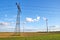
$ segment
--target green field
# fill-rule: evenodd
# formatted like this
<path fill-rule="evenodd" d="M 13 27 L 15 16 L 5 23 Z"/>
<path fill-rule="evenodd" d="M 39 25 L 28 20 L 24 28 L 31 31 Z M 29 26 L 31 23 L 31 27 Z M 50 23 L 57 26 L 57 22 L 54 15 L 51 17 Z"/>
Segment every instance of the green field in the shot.
<path fill-rule="evenodd" d="M 60 33 L 47 33 L 41 34 L 41 32 L 38 36 L 36 33 L 36 36 L 30 36 L 24 37 L 20 37 L 14 36 L 16 37 L 13 36 L 5 38 L 0 38 L 0 40 L 60 40 Z"/>

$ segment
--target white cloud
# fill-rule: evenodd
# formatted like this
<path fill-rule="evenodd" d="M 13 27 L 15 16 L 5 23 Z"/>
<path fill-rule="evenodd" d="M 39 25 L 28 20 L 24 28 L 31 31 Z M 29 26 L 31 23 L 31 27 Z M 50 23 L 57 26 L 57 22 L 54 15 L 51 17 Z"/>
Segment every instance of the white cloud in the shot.
<path fill-rule="evenodd" d="M 38 16 L 36 20 L 37 21 L 39 21 L 40 20 L 40 16 Z"/>
<path fill-rule="evenodd" d="M 29 22 L 35 22 L 40 20 L 40 19 L 39 15 L 38 17 L 34 19 L 32 18 L 26 17 L 26 21 Z"/>
<path fill-rule="evenodd" d="M 5 25 L 9 25 L 9 23 L 5 22 L 2 23 Z"/>
<path fill-rule="evenodd" d="M 6 22 L 2 22 L 1 21 L 0 26 L 7 26 L 11 24 L 7 22 Z"/>
<path fill-rule="evenodd" d="M 31 18 L 28 18 L 27 16 L 26 21 L 28 22 L 32 22 L 35 21 Z"/>
<path fill-rule="evenodd" d="M 48 19 L 46 17 L 42 17 L 44 18 L 42 19 L 46 21 Z"/>
<path fill-rule="evenodd" d="M 37 21 L 37 19 L 32 19 L 35 21 Z"/>
<path fill-rule="evenodd" d="M 38 20 L 41 18 L 38 16 L 37 19 Z"/>

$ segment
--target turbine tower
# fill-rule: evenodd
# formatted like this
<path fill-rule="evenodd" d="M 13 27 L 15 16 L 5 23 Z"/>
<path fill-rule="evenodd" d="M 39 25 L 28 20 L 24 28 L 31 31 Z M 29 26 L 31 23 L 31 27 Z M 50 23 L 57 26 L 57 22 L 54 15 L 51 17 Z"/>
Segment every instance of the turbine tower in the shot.
<path fill-rule="evenodd" d="M 48 19 L 46 19 L 46 22 L 47 32 L 49 32 L 48 27 Z"/>
<path fill-rule="evenodd" d="M 20 14 L 21 12 L 20 5 L 21 4 L 17 3 L 16 4 L 18 11 L 16 21 L 15 33 L 15 35 L 20 35 Z"/>
<path fill-rule="evenodd" d="M 49 32 L 48 27 L 48 19 L 44 17 L 43 18 L 46 22 L 47 32 Z"/>

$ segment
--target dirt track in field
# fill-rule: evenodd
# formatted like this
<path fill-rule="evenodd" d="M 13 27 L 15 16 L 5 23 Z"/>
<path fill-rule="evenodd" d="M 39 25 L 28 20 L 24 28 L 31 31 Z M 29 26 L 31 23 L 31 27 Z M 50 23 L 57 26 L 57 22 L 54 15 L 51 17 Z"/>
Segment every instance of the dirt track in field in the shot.
<path fill-rule="evenodd" d="M 24 33 L 20 33 L 20 36 L 18 37 L 22 37 L 33 36 L 45 35 L 51 34 L 52 35 L 55 33 L 50 34 L 52 33 L 43 33 L 31 32 L 26 32 Z M 17 37 L 19 36 L 14 36 L 14 33 L 12 32 L 0 32 L 0 38 L 12 37 Z"/>
<path fill-rule="evenodd" d="M 0 32 L 0 38 L 2 38 L 14 36 L 14 33 L 12 32 Z M 22 37 L 29 36 L 38 35 L 35 33 L 31 33 L 33 32 L 29 33 L 25 32 L 27 33 L 20 33 L 21 38 Z"/>
<path fill-rule="evenodd" d="M 0 32 L 0 38 L 10 37 L 14 35 L 14 33 L 12 32 Z M 25 33 L 20 33 L 21 38 L 22 37 L 31 36 L 40 35 L 37 33 L 29 32 L 31 33 L 27 32 Z"/>
<path fill-rule="evenodd" d="M 0 32 L 0 38 L 3 38 L 11 36 L 13 33 L 7 32 Z"/>

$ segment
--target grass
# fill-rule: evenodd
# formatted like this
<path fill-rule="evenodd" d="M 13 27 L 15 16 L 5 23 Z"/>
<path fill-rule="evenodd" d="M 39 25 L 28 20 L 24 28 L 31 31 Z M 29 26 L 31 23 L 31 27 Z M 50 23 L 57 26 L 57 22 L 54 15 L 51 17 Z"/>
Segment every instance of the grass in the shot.
<path fill-rule="evenodd" d="M 38 32 L 39 35 L 36 34 L 35 36 L 31 36 L 23 37 L 11 37 L 13 36 L 5 38 L 0 38 L 0 40 L 60 40 L 60 33 L 43 33 L 45 34 L 41 33 L 43 34 L 39 33 Z"/>

